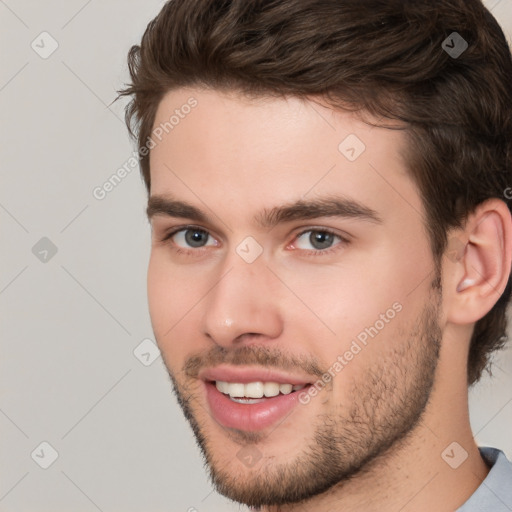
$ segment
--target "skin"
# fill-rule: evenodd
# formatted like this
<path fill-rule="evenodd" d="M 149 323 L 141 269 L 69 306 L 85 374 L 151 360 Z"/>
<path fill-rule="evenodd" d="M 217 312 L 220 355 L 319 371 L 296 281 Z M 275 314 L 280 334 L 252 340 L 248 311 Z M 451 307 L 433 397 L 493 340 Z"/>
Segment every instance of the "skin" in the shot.
<path fill-rule="evenodd" d="M 466 362 L 473 324 L 490 310 L 505 288 L 511 265 L 511 219 L 505 203 L 497 199 L 486 201 L 468 218 L 464 228 L 449 233 L 467 246 L 461 259 L 443 257 L 437 273 L 424 225 L 424 205 L 400 153 L 406 144 L 403 131 L 369 126 L 353 114 L 333 110 L 317 98 L 248 98 L 236 92 L 228 93 L 196 87 L 170 91 L 160 103 L 155 120 L 155 128 L 193 95 L 199 105 L 150 150 L 151 196 L 173 197 L 202 209 L 212 219 L 206 223 L 159 214 L 152 215 L 152 249 L 148 272 L 148 297 L 153 330 L 179 402 L 196 435 L 217 490 L 232 499 L 270 511 L 453 511 L 468 499 L 488 473 L 471 432 L 468 416 Z M 223 363 L 291 370 L 314 380 L 348 350 L 357 335 L 398 302 L 402 309 L 305 405 L 299 405 L 280 423 L 257 433 L 224 428 L 211 415 L 196 374 L 202 367 Z M 253 218 L 264 210 L 300 199 L 314 199 L 328 194 L 352 198 L 377 212 L 382 222 L 339 216 L 284 222 L 270 229 L 259 226 Z M 349 242 L 333 237 L 329 253 L 312 254 L 319 246 L 306 230 L 330 229 Z M 337 148 L 349 134 L 355 134 L 367 147 L 352 163 Z M 205 231 L 202 247 L 191 246 L 182 232 L 163 242 L 166 233 L 189 224 Z M 262 247 L 262 254 L 250 264 L 237 254 L 236 247 L 249 235 Z M 452 442 L 459 443 L 451 453 L 458 460 L 465 451 L 468 457 L 454 470 L 441 455 Z M 250 468 L 236 455 L 244 447 L 258 454 L 259 461 Z"/>

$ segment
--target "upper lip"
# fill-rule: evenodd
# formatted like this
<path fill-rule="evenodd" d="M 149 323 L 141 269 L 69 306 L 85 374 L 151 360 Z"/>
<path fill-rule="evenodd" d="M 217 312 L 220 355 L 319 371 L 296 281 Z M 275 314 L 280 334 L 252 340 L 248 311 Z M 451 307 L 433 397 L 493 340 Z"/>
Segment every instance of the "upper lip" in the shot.
<path fill-rule="evenodd" d="M 246 383 L 259 381 L 264 382 L 275 382 L 281 384 L 290 384 L 295 385 L 310 384 L 314 381 L 295 374 L 290 374 L 276 370 L 258 367 L 236 367 L 225 365 L 220 365 L 212 368 L 206 368 L 200 371 L 198 376 L 201 380 L 208 381 L 223 381 L 233 383 Z"/>

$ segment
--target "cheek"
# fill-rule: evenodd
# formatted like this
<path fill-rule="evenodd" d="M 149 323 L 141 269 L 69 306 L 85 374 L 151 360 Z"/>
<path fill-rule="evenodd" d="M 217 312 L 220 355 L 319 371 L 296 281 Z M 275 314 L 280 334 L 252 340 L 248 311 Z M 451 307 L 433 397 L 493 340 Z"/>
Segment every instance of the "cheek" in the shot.
<path fill-rule="evenodd" d="M 298 323 L 304 323 L 306 319 L 312 324 L 316 324 L 317 332 L 328 339 L 334 335 L 338 341 L 337 348 L 367 326 L 372 324 L 402 296 L 401 285 L 389 270 L 382 273 L 374 263 L 372 268 L 365 264 L 352 264 L 326 268 L 314 267 L 303 267 L 300 272 L 291 273 L 283 279 L 300 299 L 309 312 L 298 302 L 295 307 Z M 400 278 L 404 278 L 403 273 Z"/>
<path fill-rule="evenodd" d="M 300 272 L 290 272 L 287 278 L 296 295 L 301 298 L 310 311 L 306 313 L 303 307 L 296 307 L 298 325 L 304 325 L 306 318 L 310 327 L 306 327 L 311 339 L 307 340 L 309 350 L 318 354 L 330 365 L 336 361 L 337 356 L 351 350 L 358 355 L 348 354 L 349 359 L 362 362 L 367 359 L 372 360 L 385 350 L 389 350 L 403 342 L 405 325 L 410 325 L 421 311 L 430 282 L 431 261 L 426 250 L 406 244 L 402 246 L 386 242 L 376 250 L 366 253 L 358 252 L 357 257 L 347 257 L 343 265 L 324 267 L 303 267 Z M 355 340 L 361 348 L 359 352 L 357 346 L 351 345 Z M 365 348 L 378 344 L 374 349 Z M 317 343 L 321 339 L 326 340 L 321 344 Z"/>
<path fill-rule="evenodd" d="M 152 251 L 150 258 L 147 276 L 147 290 L 149 310 L 154 330 L 159 328 L 159 324 L 163 319 L 164 306 L 168 289 L 168 280 L 165 271 Z"/>
<path fill-rule="evenodd" d="M 149 310 L 153 330 L 160 348 L 171 349 L 173 345 L 172 340 L 176 338 L 181 325 L 186 323 L 188 317 L 192 312 L 186 313 L 193 307 L 193 292 L 190 286 L 184 286 L 179 273 L 174 271 L 163 254 L 158 251 L 153 251 L 150 258 L 147 277 L 147 290 Z"/>
<path fill-rule="evenodd" d="M 198 269 L 194 265 L 186 266 L 177 266 L 170 261 L 168 253 L 164 250 L 152 250 L 147 272 L 147 290 L 149 311 L 153 330 L 157 344 L 168 365 L 176 370 L 181 367 L 186 358 L 209 347 L 207 340 L 202 339 L 200 331 L 202 308 L 201 298 L 206 295 L 211 285 L 207 280 L 198 278 Z"/>

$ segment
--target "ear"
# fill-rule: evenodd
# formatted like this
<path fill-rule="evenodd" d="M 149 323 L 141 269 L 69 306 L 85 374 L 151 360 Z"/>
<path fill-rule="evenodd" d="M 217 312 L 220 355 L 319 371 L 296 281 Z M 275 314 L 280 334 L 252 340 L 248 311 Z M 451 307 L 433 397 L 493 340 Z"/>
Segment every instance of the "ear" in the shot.
<path fill-rule="evenodd" d="M 499 199 L 492 198 L 482 203 L 468 216 L 464 228 L 450 232 L 448 245 L 443 262 L 445 278 L 443 289 L 446 298 L 447 320 L 457 324 L 469 324 L 478 321 L 490 311 L 504 291 L 511 273 L 512 257 L 512 218 L 506 203 Z"/>

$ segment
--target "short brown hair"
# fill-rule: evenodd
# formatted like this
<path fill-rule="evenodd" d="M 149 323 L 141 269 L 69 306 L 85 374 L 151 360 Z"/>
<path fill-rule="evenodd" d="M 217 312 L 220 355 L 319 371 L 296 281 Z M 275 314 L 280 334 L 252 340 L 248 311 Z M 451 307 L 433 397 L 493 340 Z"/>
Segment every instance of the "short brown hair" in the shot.
<path fill-rule="evenodd" d="M 510 49 L 500 26 L 480 0 L 227 0 L 169 0 L 147 27 L 140 45 L 132 46 L 127 57 L 132 84 L 118 91 L 119 96 L 134 95 L 124 112 L 129 134 L 138 141 L 141 170 L 148 192 L 151 187 L 148 150 L 140 152 L 152 131 L 158 104 L 168 91 L 186 86 L 200 86 L 241 92 L 253 96 L 295 96 L 306 98 L 319 95 L 335 108 L 369 113 L 377 117 L 405 122 L 408 145 L 406 159 L 408 168 L 419 189 L 427 213 L 426 226 L 437 267 L 448 244 L 448 229 L 463 226 L 464 220 L 478 204 L 489 198 L 504 198 L 511 185 L 512 152 L 512 61 Z M 468 363 L 468 385 L 478 381 L 493 351 L 502 347 L 506 340 L 506 310 L 511 294 L 510 275 L 507 287 L 491 311 L 476 323 L 471 341 Z M 447 50 L 456 46 L 454 37 L 468 47 L 458 56 Z"/>

